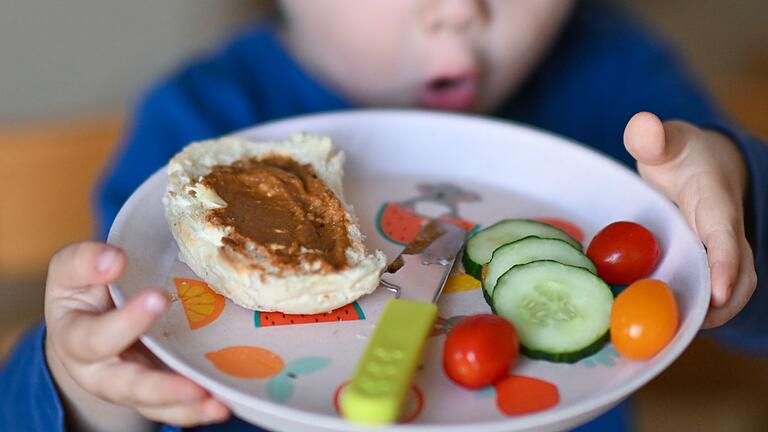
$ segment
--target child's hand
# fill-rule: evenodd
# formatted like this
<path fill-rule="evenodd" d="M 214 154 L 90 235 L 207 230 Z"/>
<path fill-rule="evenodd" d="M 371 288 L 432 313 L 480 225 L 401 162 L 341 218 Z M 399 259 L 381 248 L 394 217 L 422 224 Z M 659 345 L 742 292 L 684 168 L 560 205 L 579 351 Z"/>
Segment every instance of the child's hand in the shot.
<path fill-rule="evenodd" d="M 720 326 L 732 318 L 745 306 L 756 287 L 756 272 L 751 248 L 745 236 L 744 225 L 743 200 L 746 186 L 746 171 L 743 159 L 736 147 L 728 138 L 716 132 L 703 130 L 683 121 L 668 121 L 663 123 L 653 114 L 641 112 L 632 117 L 626 126 L 624 138 L 626 148 L 637 161 L 638 169 L 642 177 L 660 190 L 676 203 L 691 226 L 697 233 L 706 247 L 711 273 L 712 298 L 711 306 L 704 323 L 704 328 Z"/>
<path fill-rule="evenodd" d="M 125 265 L 124 255 L 116 248 L 96 242 L 83 242 L 66 247 L 55 255 L 50 264 L 45 297 L 45 318 L 47 326 L 46 353 L 50 369 L 62 394 L 68 420 L 77 424 L 77 430 L 116 430 L 152 426 L 135 412 L 150 420 L 184 426 L 223 421 L 229 414 L 225 406 L 211 397 L 205 390 L 182 376 L 161 369 L 158 362 L 138 340 L 166 310 L 168 301 L 159 290 L 147 290 L 116 311 L 105 284 L 119 276 Z M 126 427 L 126 416 L 134 426 Z M 122 405 L 136 410 L 129 410 L 112 404 Z"/>

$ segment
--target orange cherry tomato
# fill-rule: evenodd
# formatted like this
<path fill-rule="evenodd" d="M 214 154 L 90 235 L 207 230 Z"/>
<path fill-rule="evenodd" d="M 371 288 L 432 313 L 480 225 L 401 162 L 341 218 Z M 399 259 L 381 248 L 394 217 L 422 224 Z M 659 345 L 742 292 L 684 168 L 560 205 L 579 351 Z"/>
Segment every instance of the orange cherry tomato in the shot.
<path fill-rule="evenodd" d="M 612 307 L 610 326 L 611 339 L 617 351 L 623 356 L 630 359 L 639 360 L 650 358 L 666 346 L 676 333 L 678 325 L 678 309 L 673 293 L 667 284 L 662 281 L 653 279 L 643 279 L 633 283 L 617 296 Z"/>

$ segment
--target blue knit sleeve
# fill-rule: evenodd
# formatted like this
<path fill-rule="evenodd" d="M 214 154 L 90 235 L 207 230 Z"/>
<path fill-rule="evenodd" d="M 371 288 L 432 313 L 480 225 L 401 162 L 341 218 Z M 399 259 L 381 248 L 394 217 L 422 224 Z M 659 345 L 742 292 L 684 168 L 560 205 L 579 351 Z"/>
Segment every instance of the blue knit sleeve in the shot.
<path fill-rule="evenodd" d="M 0 371 L 0 431 L 33 431 L 49 432 L 64 431 L 64 411 L 47 365 L 44 352 L 45 326 L 41 324 L 26 333 L 8 358 Z"/>

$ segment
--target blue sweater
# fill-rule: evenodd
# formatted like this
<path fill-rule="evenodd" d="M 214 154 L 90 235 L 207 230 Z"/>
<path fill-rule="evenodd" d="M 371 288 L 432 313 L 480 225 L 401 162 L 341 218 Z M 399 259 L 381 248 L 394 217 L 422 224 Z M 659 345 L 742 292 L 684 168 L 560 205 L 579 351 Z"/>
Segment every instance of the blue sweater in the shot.
<path fill-rule="evenodd" d="M 493 116 L 525 123 L 570 137 L 632 167 L 635 163 L 623 147 L 622 132 L 631 115 L 641 110 L 652 111 L 664 119 L 678 118 L 727 133 L 739 147 L 747 162 L 750 180 L 745 210 L 747 234 L 755 255 L 760 286 L 745 310 L 716 333 L 731 344 L 768 353 L 768 231 L 768 147 L 734 128 L 715 108 L 666 47 L 623 13 L 598 3 L 582 2 L 575 10 L 557 43 L 524 85 Z M 211 56 L 188 65 L 151 89 L 137 110 L 125 143 L 111 166 L 97 195 L 104 236 L 121 205 L 141 182 L 189 142 L 221 135 L 241 128 L 279 118 L 317 112 L 352 108 L 351 104 L 329 90 L 297 64 L 277 38 L 271 25 L 263 25 L 244 32 Z M 65 414 L 46 364 L 43 349 L 45 330 L 43 324 L 29 333 L 18 345 L 0 373 L 0 431 L 65 431 Z M 630 429 L 628 411 L 623 403 L 600 418 L 579 428 L 585 431 Z M 238 431 L 259 430 L 234 418 L 225 424 L 194 429 L 209 431 Z"/>

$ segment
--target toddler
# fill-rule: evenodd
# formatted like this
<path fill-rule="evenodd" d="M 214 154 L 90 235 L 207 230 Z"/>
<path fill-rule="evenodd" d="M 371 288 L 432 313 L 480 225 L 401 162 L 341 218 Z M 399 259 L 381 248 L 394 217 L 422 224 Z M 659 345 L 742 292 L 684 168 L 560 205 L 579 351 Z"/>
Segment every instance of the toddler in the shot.
<path fill-rule="evenodd" d="M 279 3 L 280 19 L 268 20 L 238 35 L 219 51 L 182 68 L 151 89 L 137 110 L 126 140 L 98 194 L 104 234 L 124 201 L 143 181 L 186 144 L 282 117 L 358 107 L 399 107 L 472 112 L 529 124 L 575 139 L 639 170 L 640 175 L 675 203 L 706 246 L 711 269 L 712 301 L 705 323 L 733 343 L 766 350 L 768 329 L 768 256 L 768 147 L 735 129 L 708 100 L 664 45 L 616 7 L 595 1 L 538 0 L 284 0 Z M 0 375 L 0 430 L 75 430 L 136 431 L 185 427 L 209 431 L 259 430 L 231 417 L 226 407 L 193 382 L 162 367 L 137 340 L 168 308 L 165 296 L 151 288 L 116 311 L 104 285 L 121 274 L 126 258 L 117 248 L 93 241 L 64 247 L 51 261 L 45 297 L 45 322 L 22 340 Z M 624 403 L 579 430 L 622 430 L 630 427 Z"/>

